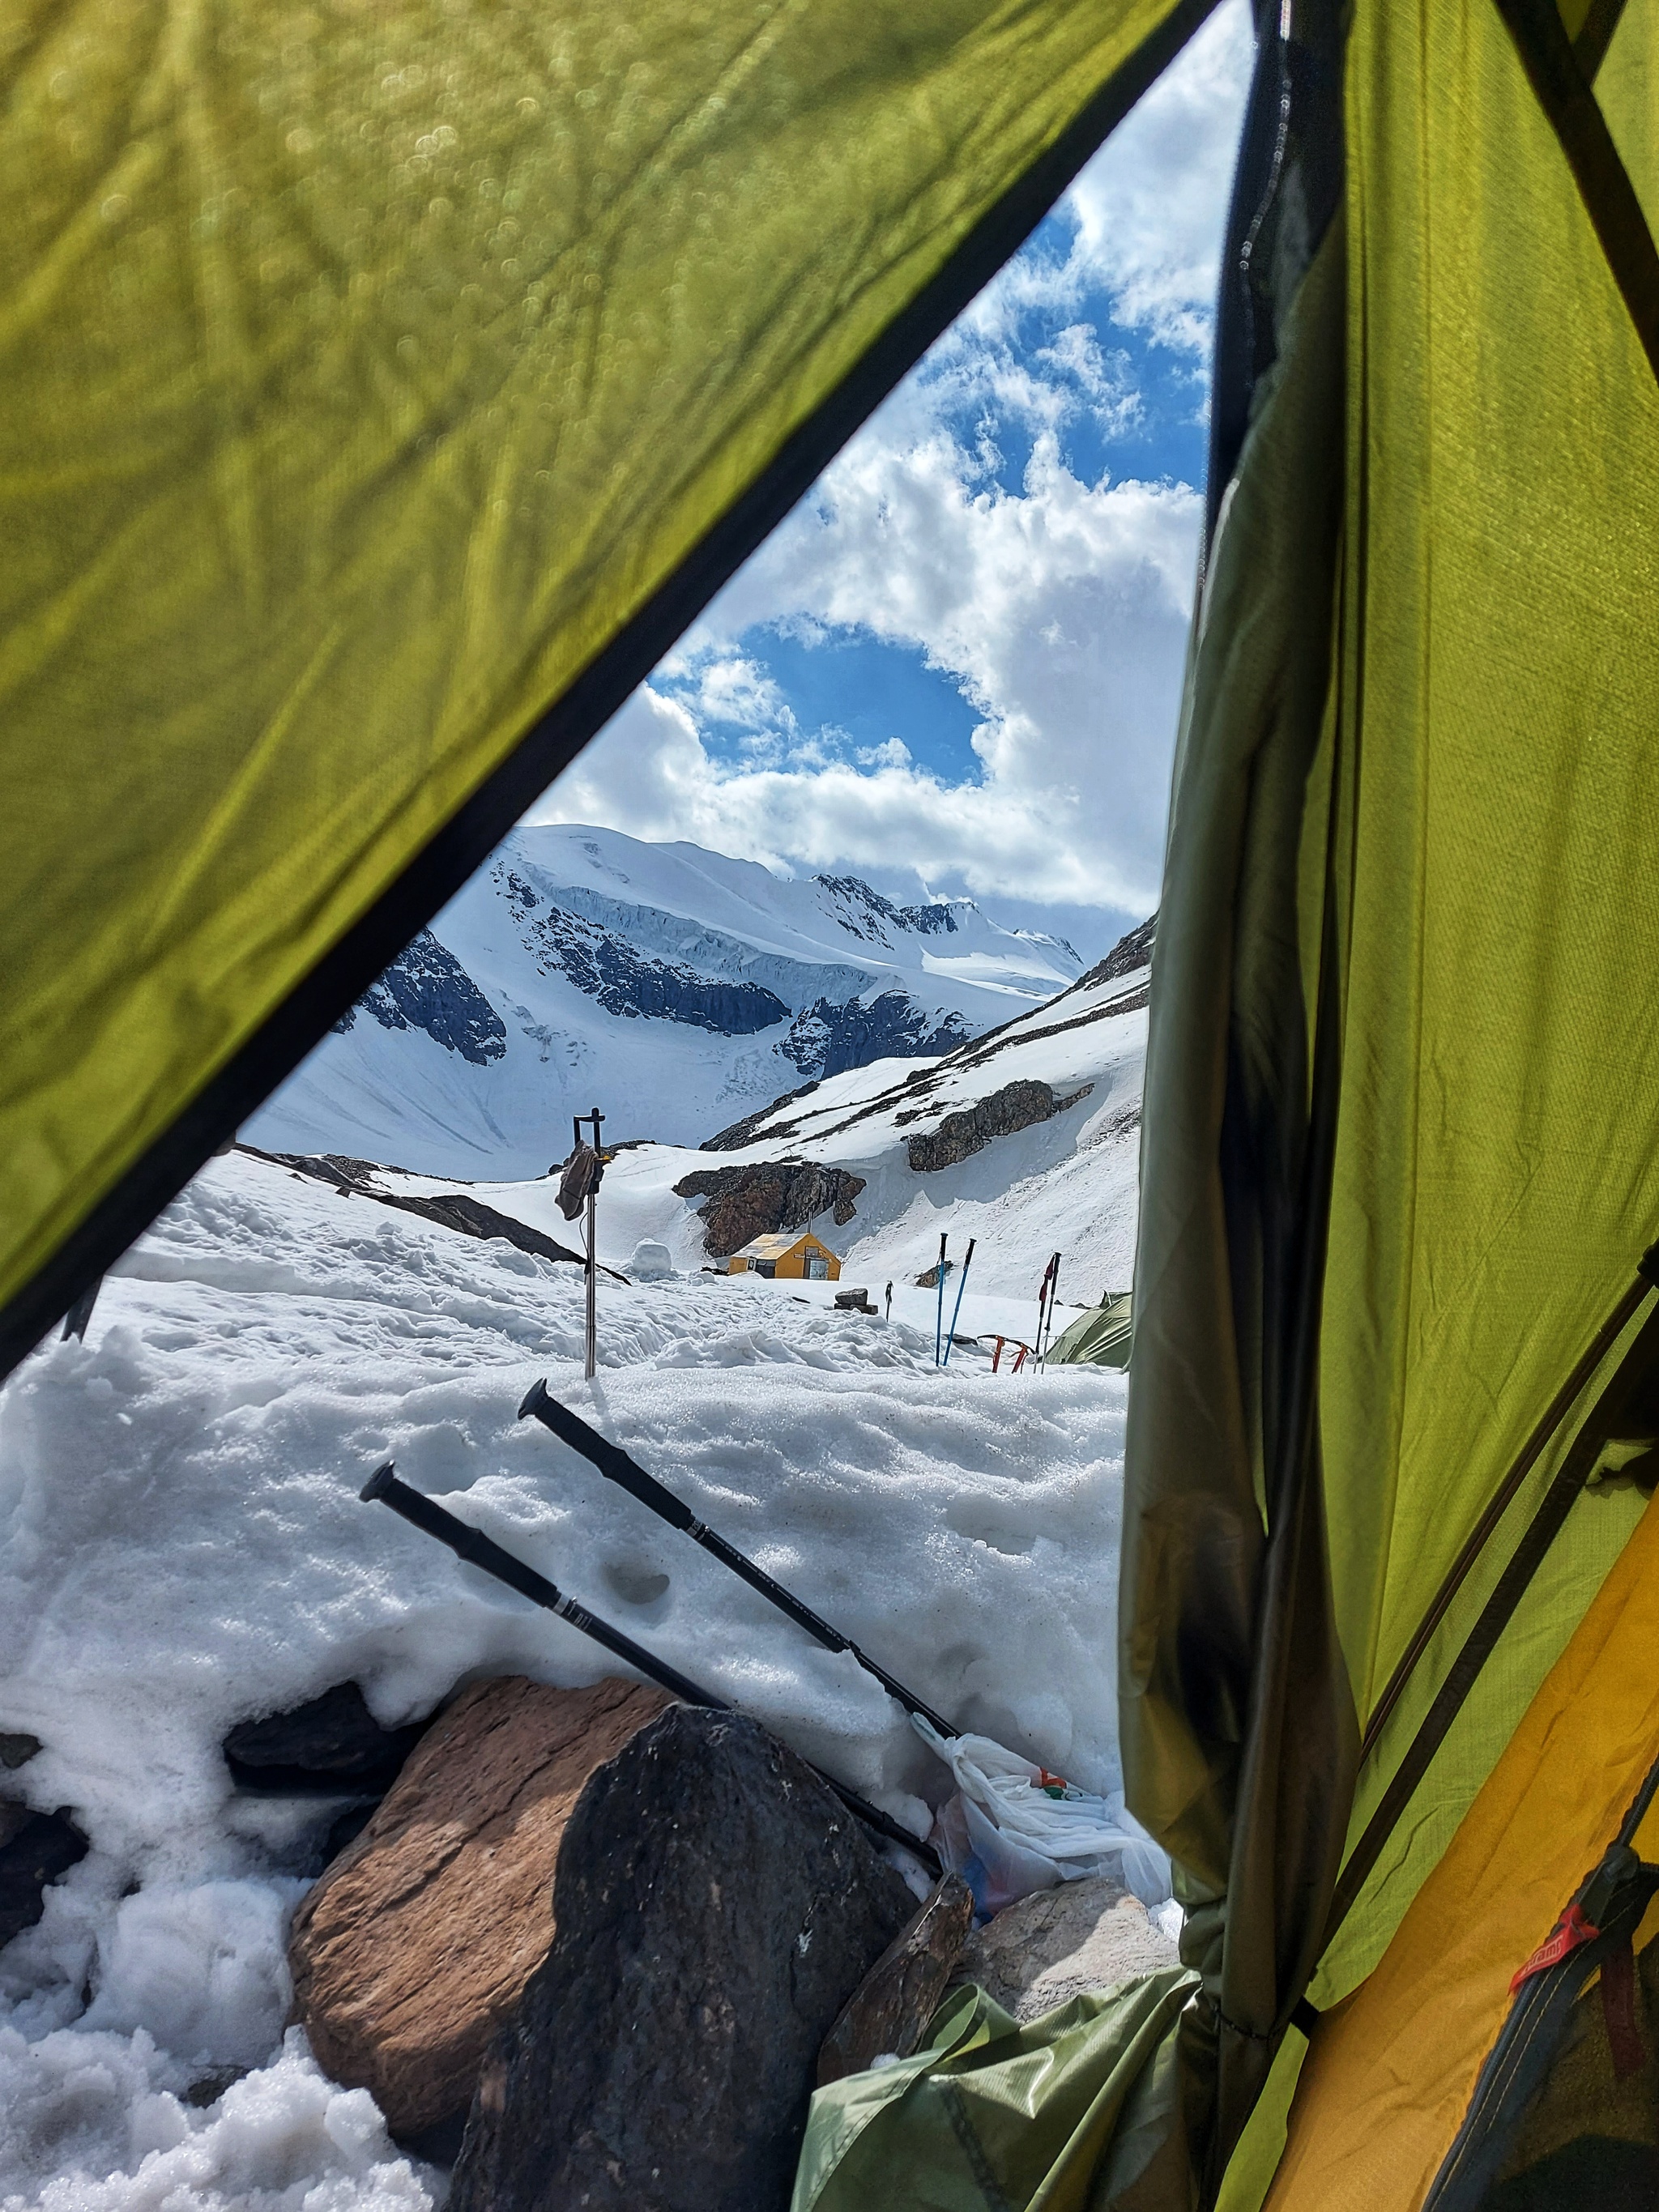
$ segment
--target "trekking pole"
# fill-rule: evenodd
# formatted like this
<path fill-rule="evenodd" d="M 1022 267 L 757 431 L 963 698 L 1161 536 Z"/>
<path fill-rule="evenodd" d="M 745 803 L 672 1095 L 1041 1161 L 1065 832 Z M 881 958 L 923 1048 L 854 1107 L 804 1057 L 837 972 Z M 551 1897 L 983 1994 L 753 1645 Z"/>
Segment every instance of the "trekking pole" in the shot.
<path fill-rule="evenodd" d="M 826 1622 L 809 1607 L 693 1515 L 683 1501 L 645 1470 L 630 1455 L 550 1395 L 544 1378 L 534 1384 L 520 1407 L 520 1417 L 533 1416 L 604 1476 L 714 1557 L 829 1650 L 846 1653 L 877 1680 L 906 1711 L 926 1720 L 939 1735 L 951 1738 L 962 1733 L 870 1657 L 852 1639 Z"/>
<path fill-rule="evenodd" d="M 364 1502 L 383 1502 L 410 1524 L 448 1547 L 465 1563 L 472 1565 L 575 1627 L 624 1662 L 686 1704 L 717 1711 L 734 1711 L 729 1701 L 703 1688 L 559 1590 L 556 1585 L 472 1526 L 395 1477 L 394 1462 L 386 1462 L 372 1475 L 359 1494 Z M 815 1765 L 812 1769 L 848 1809 L 874 1832 L 910 1850 L 938 1875 L 940 1864 L 931 1846 Z"/>
<path fill-rule="evenodd" d="M 1046 1334 L 1042 1340 L 1039 1364 L 1046 1367 L 1047 1351 L 1052 1340 L 1054 1319 L 1057 1305 L 1058 1283 L 1061 1256 L 1060 1253 L 1055 1253 L 1051 1259 L 1048 1273 L 1049 1289 Z"/>
<path fill-rule="evenodd" d="M 975 1239 L 970 1237 L 960 1274 L 950 1335 L 945 1343 L 943 1364 L 947 1367 L 959 1316 L 965 1285 L 975 1247 Z"/>
<path fill-rule="evenodd" d="M 946 1250 L 948 1243 L 948 1234 L 941 1234 L 939 1256 L 936 1274 L 937 1298 L 935 1364 L 940 1365 L 943 1321 L 943 1306 L 946 1271 Z"/>

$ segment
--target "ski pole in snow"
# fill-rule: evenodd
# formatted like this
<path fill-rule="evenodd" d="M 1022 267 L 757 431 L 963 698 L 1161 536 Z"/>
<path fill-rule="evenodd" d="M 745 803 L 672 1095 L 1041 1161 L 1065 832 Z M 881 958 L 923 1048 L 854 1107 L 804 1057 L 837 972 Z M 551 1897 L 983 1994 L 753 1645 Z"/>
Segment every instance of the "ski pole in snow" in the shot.
<path fill-rule="evenodd" d="M 936 1339 L 935 1367 L 941 1364 L 941 1342 L 943 1328 L 943 1307 L 946 1272 L 946 1252 L 949 1235 L 941 1233 L 939 1255 L 936 1276 L 937 1291 Z"/>
<path fill-rule="evenodd" d="M 1051 1305 L 1052 1286 L 1057 1276 L 1060 1255 L 1057 1252 L 1051 1256 L 1044 1269 L 1039 1289 L 1037 1322 L 1033 1350 L 1035 1362 L 1040 1364 L 1043 1355 L 1044 1327 Z"/>
<path fill-rule="evenodd" d="M 963 1291 L 975 1246 L 975 1239 L 970 1237 L 959 1277 L 958 1288 L 955 1303 L 950 1335 L 945 1339 L 943 1364 L 947 1366 L 959 1316 Z"/>
<path fill-rule="evenodd" d="M 477 1529 L 394 1476 L 394 1462 L 386 1462 L 372 1475 L 359 1494 L 364 1502 L 383 1502 L 410 1524 L 450 1547 L 462 1560 L 478 1568 L 580 1631 L 624 1662 L 685 1703 L 719 1711 L 734 1711 L 728 1700 L 704 1689 L 558 1589 L 556 1585 Z M 812 1770 L 856 1816 L 876 1832 L 910 1850 L 938 1874 L 939 1863 L 929 1845 L 816 1765 Z"/>
<path fill-rule="evenodd" d="M 1061 1256 L 1057 1251 L 1051 1259 L 1048 1274 L 1048 1296 L 1046 1333 L 1042 1336 L 1040 1351 L 1040 1364 L 1046 1367 L 1047 1352 L 1053 1336 L 1053 1325 L 1058 1301 L 1058 1283 Z"/>
<path fill-rule="evenodd" d="M 908 1712 L 924 1718 L 942 1735 L 955 1736 L 961 1732 L 889 1674 L 857 1645 L 696 1517 L 682 1500 L 641 1467 L 631 1456 L 551 1396 L 544 1378 L 534 1384 L 520 1407 L 520 1417 L 533 1416 L 609 1480 L 718 1559 L 829 1650 L 848 1653 Z"/>
<path fill-rule="evenodd" d="M 595 1375 L 597 1360 L 597 1322 L 596 1302 L 597 1279 L 596 1213 L 598 1176 L 588 1188 L 586 1206 L 586 1299 L 585 1377 L 591 1381 Z M 596 1155 L 600 1155 L 600 1127 L 604 1117 L 596 1107 L 588 1117 L 592 1124 L 592 1148 Z M 580 1142 L 580 1122 L 576 1133 Z"/>

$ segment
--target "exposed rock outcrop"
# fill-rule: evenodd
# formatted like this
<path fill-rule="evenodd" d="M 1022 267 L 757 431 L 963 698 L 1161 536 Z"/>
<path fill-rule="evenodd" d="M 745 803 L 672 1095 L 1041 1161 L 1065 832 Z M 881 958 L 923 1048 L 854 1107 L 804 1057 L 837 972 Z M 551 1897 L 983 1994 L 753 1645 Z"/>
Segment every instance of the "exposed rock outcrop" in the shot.
<path fill-rule="evenodd" d="M 568 1827 L 559 1863 L 556 1937 L 484 2067 L 447 2209 L 451 2212 L 787 2212 L 821 2042 L 848 1998 L 915 1910 L 911 1893 L 812 1770 L 756 1723 L 730 1713 L 673 1707 L 591 1781 Z"/>
<path fill-rule="evenodd" d="M 1079 991 L 1135 971 L 1149 964 L 1155 939 L 1158 915 L 1156 911 L 1149 919 L 1119 939 L 1103 959 L 1080 976 L 1071 990 Z"/>
<path fill-rule="evenodd" d="M 587 1779 L 669 1702 L 659 1689 L 611 1679 L 584 1691 L 562 1691 L 511 1677 L 472 1685 L 431 1725 L 364 1832 L 330 1866 L 298 1908 L 289 1946 L 296 2018 L 305 2026 L 320 2064 L 342 2083 L 370 2087 L 395 2135 L 417 2142 L 465 2112 L 491 2037 L 508 2017 L 552 1939 L 555 1923 L 554 1874 L 566 1825 Z"/>
<path fill-rule="evenodd" d="M 1085 1084 L 1066 1096 L 1058 1097 L 1048 1083 L 1035 1079 L 1022 1079 L 1009 1084 L 969 1108 L 945 1115 L 936 1131 L 912 1135 L 906 1139 L 908 1166 L 915 1172 L 927 1174 L 960 1163 L 981 1150 L 995 1138 L 1010 1134 L 1048 1120 L 1080 1102 L 1092 1091 L 1093 1084 Z"/>
<path fill-rule="evenodd" d="M 422 929 L 354 1006 L 333 1026 L 337 1032 L 350 1031 L 360 1012 L 368 1014 L 387 1030 L 422 1030 L 437 1042 L 477 1066 L 502 1059 L 507 1049 L 505 1024 L 459 962 L 428 930 Z"/>
<path fill-rule="evenodd" d="M 818 1216 L 829 1211 L 838 1226 L 854 1218 L 856 1199 L 865 1187 L 865 1179 L 844 1170 L 802 1162 L 786 1162 L 695 1171 L 673 1186 L 677 1195 L 688 1199 L 702 1197 L 707 1201 L 701 1212 L 705 1250 L 714 1257 L 727 1257 L 761 1234 L 805 1229 Z"/>
<path fill-rule="evenodd" d="M 1083 1991 L 1103 1990 L 1180 1963 L 1177 1946 L 1152 1923 L 1143 1904 L 1109 1876 L 1065 1883 L 1018 1899 L 969 1936 L 962 1949 L 956 1978 L 977 1983 L 994 2000 L 1022 2021 L 1036 2018 Z"/>
<path fill-rule="evenodd" d="M 465 1192 L 442 1192 L 426 1195 L 386 1191 L 374 1180 L 380 1171 L 376 1164 L 343 1155 L 272 1153 L 240 1141 L 235 1149 L 330 1184 L 347 1195 L 365 1197 L 483 1241 L 498 1237 L 530 1254 L 555 1261 L 584 1265 L 582 1254 L 562 1245 L 535 1227 L 501 1213 Z"/>
<path fill-rule="evenodd" d="M 867 1000 L 857 998 L 837 1003 L 821 997 L 798 1014 L 778 1049 L 804 1072 L 821 1080 L 888 1057 L 919 1057 L 949 1053 L 974 1038 L 975 1031 L 954 1012 L 936 1019 L 902 989 L 890 988 Z"/>

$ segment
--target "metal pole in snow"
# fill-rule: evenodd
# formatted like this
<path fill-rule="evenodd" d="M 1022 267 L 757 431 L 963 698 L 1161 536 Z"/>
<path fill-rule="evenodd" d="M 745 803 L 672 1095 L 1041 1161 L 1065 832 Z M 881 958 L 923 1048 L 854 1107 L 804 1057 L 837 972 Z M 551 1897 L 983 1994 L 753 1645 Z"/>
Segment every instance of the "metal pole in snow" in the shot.
<path fill-rule="evenodd" d="M 975 1246 L 975 1239 L 970 1237 L 960 1274 L 950 1334 L 945 1341 L 943 1364 L 947 1366 L 953 1341 L 969 1270 Z"/>
<path fill-rule="evenodd" d="M 939 1255 L 936 1275 L 937 1298 L 935 1364 L 939 1366 L 941 1361 L 943 1324 L 943 1314 L 948 1234 L 941 1233 Z"/>
<path fill-rule="evenodd" d="M 1040 1312 L 1038 1364 L 1046 1364 L 1047 1350 L 1052 1337 L 1052 1327 L 1057 1300 L 1058 1279 L 1061 1255 L 1058 1252 L 1052 1255 L 1045 1277 L 1048 1291 L 1046 1329 L 1042 1326 L 1042 1316 Z"/>
<path fill-rule="evenodd" d="M 585 1379 L 592 1380 L 597 1371 L 597 1320 L 596 1300 L 597 1279 L 596 1231 L 597 1188 L 590 1188 L 586 1205 L 586 1310 Z M 600 1126 L 604 1117 L 596 1107 L 588 1117 L 592 1124 L 592 1147 L 597 1157 L 600 1149 Z"/>

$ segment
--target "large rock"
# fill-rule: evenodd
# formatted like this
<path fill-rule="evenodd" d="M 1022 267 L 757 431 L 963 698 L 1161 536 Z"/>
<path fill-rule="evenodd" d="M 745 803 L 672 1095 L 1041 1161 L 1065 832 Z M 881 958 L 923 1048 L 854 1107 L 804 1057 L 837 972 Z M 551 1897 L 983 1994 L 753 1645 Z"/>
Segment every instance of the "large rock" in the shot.
<path fill-rule="evenodd" d="M 1152 1923 L 1143 1904 L 1108 1876 L 1066 1883 L 1018 1899 L 966 1940 L 957 1965 L 957 1979 L 974 1982 L 1019 2021 L 1032 2020 L 1082 1992 L 1104 1990 L 1180 1963 L 1177 1946 Z"/>
<path fill-rule="evenodd" d="M 326 1870 L 298 1909 L 289 1944 L 296 2018 L 304 2024 L 319 2063 L 339 2081 L 371 2089 L 395 2135 L 418 2142 L 465 2112 L 491 2037 L 510 2013 L 553 1937 L 553 1878 L 566 1823 L 588 1778 L 669 1702 L 659 1689 L 611 1679 L 584 1691 L 563 1691 L 511 1677 L 471 1685 L 428 1729 L 366 1829 Z"/>
<path fill-rule="evenodd" d="M 484 2068 L 448 2202 L 452 2212 L 786 2212 L 821 2043 L 847 1999 L 915 1910 L 910 1892 L 812 1770 L 757 1723 L 735 1715 L 674 1707 L 591 1782 L 567 1830 L 559 1866 L 557 1937 Z"/>
<path fill-rule="evenodd" d="M 1031 1079 L 1014 1080 L 969 1108 L 945 1114 L 934 1132 L 912 1135 L 906 1139 L 908 1164 L 914 1172 L 927 1173 L 961 1164 L 1000 1136 L 1014 1133 L 1064 1112 L 1089 1096 L 1094 1085 L 1087 1082 L 1066 1096 L 1058 1096 L 1046 1082 Z"/>
<path fill-rule="evenodd" d="M 676 1196 L 706 1200 L 700 1212 L 705 1250 L 714 1258 L 728 1257 L 761 1234 L 804 1230 L 823 1212 L 830 1211 L 840 1226 L 854 1218 L 856 1199 L 865 1188 L 865 1180 L 842 1169 L 793 1161 L 694 1171 L 673 1186 Z"/>
<path fill-rule="evenodd" d="M 88 1842 L 65 1812 L 43 1813 L 0 1802 L 0 1948 L 41 1918 L 45 1907 L 45 1891 L 88 1854 Z"/>
<path fill-rule="evenodd" d="M 295 1709 L 234 1726 L 222 1746 L 234 1779 L 240 1787 L 274 1793 L 299 1791 L 379 1793 L 389 1788 L 423 1731 L 425 1723 L 399 1729 L 386 1729 L 374 1720 L 356 1681 L 338 1685 Z"/>

